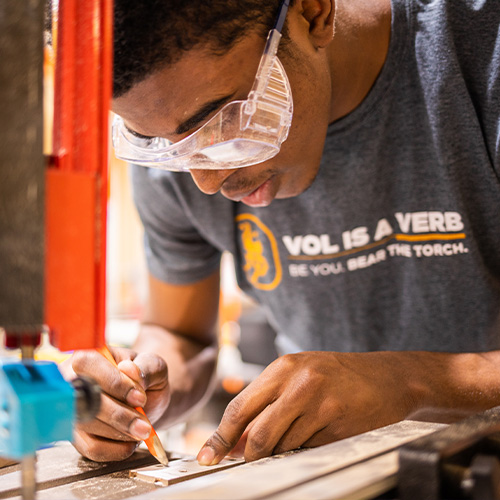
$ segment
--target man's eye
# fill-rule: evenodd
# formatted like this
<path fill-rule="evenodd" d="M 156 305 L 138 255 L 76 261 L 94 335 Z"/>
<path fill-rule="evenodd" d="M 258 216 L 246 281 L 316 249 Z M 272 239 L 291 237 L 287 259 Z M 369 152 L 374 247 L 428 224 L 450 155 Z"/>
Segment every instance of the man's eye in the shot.
<path fill-rule="evenodd" d="M 150 138 L 140 137 L 137 135 L 129 131 L 127 131 L 127 138 L 130 143 L 136 146 L 146 148 L 150 146 L 151 144 L 156 138 Z"/>
<path fill-rule="evenodd" d="M 140 137 L 134 134 L 129 133 L 127 138 L 130 143 L 137 147 L 145 149 L 156 150 L 164 148 L 170 145 L 172 143 L 164 138 L 158 137 L 154 137 L 148 138 L 144 137 Z"/>

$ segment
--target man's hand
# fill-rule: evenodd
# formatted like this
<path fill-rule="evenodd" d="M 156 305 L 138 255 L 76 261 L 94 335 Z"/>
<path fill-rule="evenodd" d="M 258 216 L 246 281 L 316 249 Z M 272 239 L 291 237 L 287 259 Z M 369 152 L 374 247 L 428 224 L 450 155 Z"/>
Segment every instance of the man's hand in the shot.
<path fill-rule="evenodd" d="M 248 461 L 302 447 L 313 447 L 328 443 L 404 419 L 415 407 L 414 394 L 410 393 L 408 381 L 408 370 L 398 362 L 398 353 L 383 353 L 349 354 L 326 352 L 305 352 L 279 358 L 265 369 L 263 373 L 228 405 L 217 431 L 211 436 L 198 455 L 199 463 L 206 465 L 216 464 L 237 445 L 242 435 L 247 434 L 244 457 Z"/>
<path fill-rule="evenodd" d="M 79 375 L 91 376 L 102 389 L 100 412 L 94 420 L 88 423 L 76 425 L 74 445 L 81 454 L 95 461 L 113 461 L 125 459 L 133 453 L 139 443 L 150 435 L 151 427 L 144 417 L 133 408 L 142 406 L 152 424 L 164 414 L 170 399 L 167 367 L 164 359 L 153 354 L 138 354 L 128 349 L 118 348 L 110 348 L 118 366 L 116 367 L 97 351 L 77 351 L 71 358 L 60 365 L 61 371 L 67 380 Z"/>
<path fill-rule="evenodd" d="M 131 455 L 139 442 L 149 437 L 151 428 L 144 417 L 134 407 L 142 407 L 151 423 L 158 429 L 181 421 L 189 410 L 201 404 L 209 392 L 217 357 L 217 347 L 215 328 L 217 321 L 220 276 L 217 269 L 208 277 L 200 281 L 184 285 L 167 284 L 149 275 L 148 300 L 141 326 L 132 350 L 110 348 L 119 368 L 97 351 L 78 351 L 59 367 L 67 380 L 79 375 L 91 376 L 102 388 L 102 408 L 96 419 L 89 423 L 78 425 L 74 436 L 74 445 L 81 454 L 96 461 L 111 461 L 124 459 Z"/>

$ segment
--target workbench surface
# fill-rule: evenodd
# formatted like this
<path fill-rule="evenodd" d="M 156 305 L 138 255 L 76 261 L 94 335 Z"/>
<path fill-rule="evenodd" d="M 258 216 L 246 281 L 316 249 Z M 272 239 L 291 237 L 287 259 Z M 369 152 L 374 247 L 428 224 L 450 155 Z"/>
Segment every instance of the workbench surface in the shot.
<path fill-rule="evenodd" d="M 139 450 L 127 460 L 122 462 L 98 463 L 83 459 L 70 443 L 58 443 L 55 447 L 37 452 L 37 478 L 38 486 L 37 499 L 56 500 L 60 499 L 117 500 L 132 498 L 139 500 L 171 499 L 214 500 L 289 500 L 309 498 L 331 500 L 343 498 L 373 498 L 395 486 L 397 469 L 397 448 L 407 442 L 441 428 L 442 424 L 408 421 L 403 421 L 396 424 L 317 448 L 301 450 L 260 460 L 249 464 L 235 462 L 231 468 L 225 470 L 198 466 L 193 458 L 170 452 L 168 471 L 159 466 L 157 481 L 151 472 L 158 463 L 147 451 Z M 20 465 L 13 465 L 0 469 L 0 499 L 20 498 Z M 161 480 L 162 471 L 167 472 L 172 481 Z M 204 475 L 193 479 L 192 471 Z M 143 479 L 148 475 L 140 471 L 149 471 L 150 481 Z M 134 471 L 137 477 L 130 477 L 130 471 Z"/>

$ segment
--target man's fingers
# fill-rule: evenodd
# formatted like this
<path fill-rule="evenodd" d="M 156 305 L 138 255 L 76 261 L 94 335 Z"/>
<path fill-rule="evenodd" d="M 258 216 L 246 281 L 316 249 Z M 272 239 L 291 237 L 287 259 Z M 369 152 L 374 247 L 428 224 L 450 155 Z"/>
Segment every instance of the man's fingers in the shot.
<path fill-rule="evenodd" d="M 139 443 L 132 441 L 128 442 L 122 441 L 112 441 L 95 435 L 80 431 L 74 433 L 73 444 L 80 454 L 88 458 L 97 462 L 118 461 L 128 458 L 135 450 Z"/>
<path fill-rule="evenodd" d="M 71 379 L 78 375 L 92 377 L 102 389 L 100 413 L 90 422 L 78 426 L 75 432 L 75 447 L 85 456 L 97 461 L 121 460 L 131 455 L 139 442 L 149 438 L 152 428 L 148 419 L 134 408 L 143 408 L 153 423 L 164 413 L 170 398 L 167 367 L 164 360 L 156 354 L 138 354 L 131 350 L 111 347 L 110 351 L 118 366 L 96 350 L 76 351 L 63 367 L 66 378 Z"/>
<path fill-rule="evenodd" d="M 142 386 L 123 373 L 102 355 L 96 351 L 76 351 L 72 358 L 72 368 L 77 375 L 85 375 L 93 378 L 100 386 L 103 391 L 108 394 L 121 401 L 127 402 L 130 406 L 144 406 L 147 399 L 145 392 Z"/>
<path fill-rule="evenodd" d="M 274 403 L 268 406 L 255 420 L 253 425 L 248 434 L 244 455 L 247 462 L 251 462 L 260 458 L 267 457 L 271 455 L 280 441 L 290 430 L 299 419 L 296 412 L 291 404 L 283 404 L 283 398 L 280 398 Z M 307 433 L 307 437 L 303 437 L 299 445 L 311 435 Z"/>
<path fill-rule="evenodd" d="M 77 424 L 77 430 L 80 432 L 84 432 L 95 436 L 117 441 L 132 442 L 130 441 L 140 442 L 140 440 L 132 438 L 129 434 L 123 433 L 119 431 L 110 425 L 98 419 L 95 419 L 90 422 L 83 423 Z"/>
<path fill-rule="evenodd" d="M 168 369 L 165 361 L 162 357 L 149 353 L 140 353 L 131 360 L 124 360 L 119 363 L 120 370 L 136 382 L 140 384 L 146 390 L 163 390 L 168 384 Z"/>
<path fill-rule="evenodd" d="M 207 441 L 200 451 L 197 457 L 198 461 L 201 465 L 214 465 L 220 462 L 237 444 L 239 440 L 249 423 L 271 402 L 269 393 L 273 394 L 273 388 L 261 383 L 258 378 L 230 402 L 225 411 L 220 424 L 215 432 Z"/>
<path fill-rule="evenodd" d="M 108 348 L 116 362 L 118 365 L 121 361 L 128 360 L 134 360 L 137 355 L 137 352 L 127 348 L 120 347 L 116 347 L 108 346 Z"/>
<path fill-rule="evenodd" d="M 132 439 L 136 439 L 140 441 L 147 439 L 151 432 L 151 426 L 141 414 L 126 404 L 105 395 L 101 399 L 101 408 L 96 418 L 102 422 L 108 423 L 114 427 L 118 432 L 129 435 Z"/>
<path fill-rule="evenodd" d="M 129 359 L 130 360 L 125 360 L 120 362 L 118 366 L 119 370 L 126 375 L 135 382 L 140 385 L 142 389 L 146 390 L 147 389 L 145 376 L 141 370 L 133 361 Z"/>
<path fill-rule="evenodd" d="M 256 419 L 254 419 L 246 428 L 242 435 L 239 439 L 237 443 L 229 453 L 228 455 L 235 458 L 243 458 L 249 432 L 255 423 Z"/>
<path fill-rule="evenodd" d="M 304 447 L 311 448 L 323 445 L 324 444 L 333 442 L 339 439 L 343 439 L 349 437 L 355 433 L 340 434 L 332 429 L 331 426 L 327 425 L 320 429 L 301 445 Z"/>
<path fill-rule="evenodd" d="M 324 427 L 321 427 L 321 422 L 318 420 L 312 420 L 301 416 L 294 421 L 276 444 L 273 450 L 272 454 L 278 454 L 297 449 L 303 446 L 309 447 L 312 439 L 316 437 L 322 435 Z M 321 441 L 320 444 L 323 444 L 327 441 Z"/>

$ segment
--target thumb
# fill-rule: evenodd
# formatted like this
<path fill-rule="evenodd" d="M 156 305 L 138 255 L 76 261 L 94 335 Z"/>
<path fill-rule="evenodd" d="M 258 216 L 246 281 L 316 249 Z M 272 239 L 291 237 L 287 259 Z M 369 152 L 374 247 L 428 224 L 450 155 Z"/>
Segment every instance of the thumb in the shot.
<path fill-rule="evenodd" d="M 156 354 L 148 353 L 140 353 L 132 360 L 130 359 L 121 361 L 118 366 L 121 371 L 133 380 L 141 385 L 144 390 L 161 390 L 168 386 L 168 370 L 167 365 L 164 359 Z"/>

